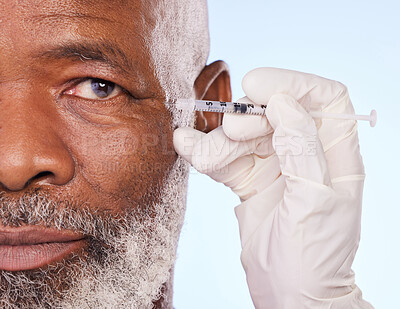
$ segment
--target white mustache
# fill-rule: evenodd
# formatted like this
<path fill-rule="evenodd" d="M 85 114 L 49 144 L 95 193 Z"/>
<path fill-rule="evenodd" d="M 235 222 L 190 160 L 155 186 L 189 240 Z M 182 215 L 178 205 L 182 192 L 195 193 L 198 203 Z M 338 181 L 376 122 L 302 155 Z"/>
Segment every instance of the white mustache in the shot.
<path fill-rule="evenodd" d="M 36 190 L 32 193 L 26 193 L 17 199 L 13 199 L 6 196 L 4 192 L 0 192 L 0 227 L 18 227 L 23 225 L 42 226 L 50 228 L 55 228 L 59 230 L 71 230 L 101 240 L 106 240 L 111 236 L 115 236 L 121 228 L 129 224 L 126 219 L 126 215 L 118 218 L 109 214 L 101 213 L 100 211 L 91 209 L 87 201 L 78 203 L 67 200 L 61 200 L 52 198 L 49 194 Z"/>

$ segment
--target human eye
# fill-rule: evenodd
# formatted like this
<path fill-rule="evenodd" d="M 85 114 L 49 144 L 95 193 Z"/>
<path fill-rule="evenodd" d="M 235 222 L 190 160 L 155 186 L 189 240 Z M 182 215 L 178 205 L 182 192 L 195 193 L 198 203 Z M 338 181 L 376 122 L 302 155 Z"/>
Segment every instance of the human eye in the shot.
<path fill-rule="evenodd" d="M 103 79 L 95 78 L 86 78 L 65 91 L 64 94 L 69 95 L 76 96 L 84 99 L 95 100 L 108 100 L 117 96 L 123 92 L 123 89 L 115 83 Z"/>

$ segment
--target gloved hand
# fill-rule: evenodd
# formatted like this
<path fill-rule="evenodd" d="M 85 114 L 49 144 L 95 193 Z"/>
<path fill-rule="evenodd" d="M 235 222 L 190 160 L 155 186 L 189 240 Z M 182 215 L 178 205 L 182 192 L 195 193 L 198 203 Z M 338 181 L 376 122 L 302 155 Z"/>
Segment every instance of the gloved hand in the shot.
<path fill-rule="evenodd" d="M 174 133 L 175 150 L 199 171 L 228 186 L 241 198 L 242 204 L 234 208 L 239 222 L 242 246 L 241 260 L 246 272 L 249 289 L 256 308 L 283 309 L 322 308 L 374 308 L 362 298 L 360 289 L 355 285 L 354 274 L 351 267 L 359 242 L 364 169 L 359 149 L 356 121 L 325 119 L 314 121 L 301 105 L 313 110 L 336 113 L 354 113 L 346 87 L 339 83 L 310 74 L 271 68 L 259 68 L 248 73 L 243 80 L 243 88 L 247 97 L 239 101 L 257 104 L 267 104 L 266 116 L 224 115 L 223 125 L 207 134 L 188 128 L 179 128 Z"/>

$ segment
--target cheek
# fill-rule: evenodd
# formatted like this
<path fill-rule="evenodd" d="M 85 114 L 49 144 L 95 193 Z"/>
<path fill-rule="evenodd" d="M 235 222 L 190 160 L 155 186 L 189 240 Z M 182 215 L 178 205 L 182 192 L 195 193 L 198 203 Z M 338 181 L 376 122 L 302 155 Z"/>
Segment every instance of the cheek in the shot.
<path fill-rule="evenodd" d="M 77 162 L 77 173 L 78 183 L 85 182 L 86 187 L 90 188 L 92 194 L 96 196 L 99 205 L 106 204 L 108 208 L 120 208 L 130 207 L 132 203 L 139 204 L 155 202 L 158 197 L 157 193 L 166 177 L 172 165 L 176 159 L 176 155 L 172 145 L 172 131 L 167 124 L 155 117 L 146 121 L 138 121 L 110 128 L 88 128 L 85 133 L 75 140 L 75 150 Z"/>

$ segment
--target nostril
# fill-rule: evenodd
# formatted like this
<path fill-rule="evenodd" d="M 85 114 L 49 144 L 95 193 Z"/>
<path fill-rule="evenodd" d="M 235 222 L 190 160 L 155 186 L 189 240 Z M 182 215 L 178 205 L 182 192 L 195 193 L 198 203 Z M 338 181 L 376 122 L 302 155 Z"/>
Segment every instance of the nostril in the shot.
<path fill-rule="evenodd" d="M 45 179 L 50 177 L 54 177 L 54 173 L 53 173 L 49 171 L 44 171 L 37 174 L 26 182 L 25 187 L 26 187 L 33 181 L 38 181 L 42 179 Z"/>
<path fill-rule="evenodd" d="M 41 178 L 46 176 L 46 177 L 50 175 L 51 175 L 52 177 L 53 173 L 49 171 L 43 171 L 45 172 L 41 172 L 37 174 L 34 178 L 37 179 Z"/>

